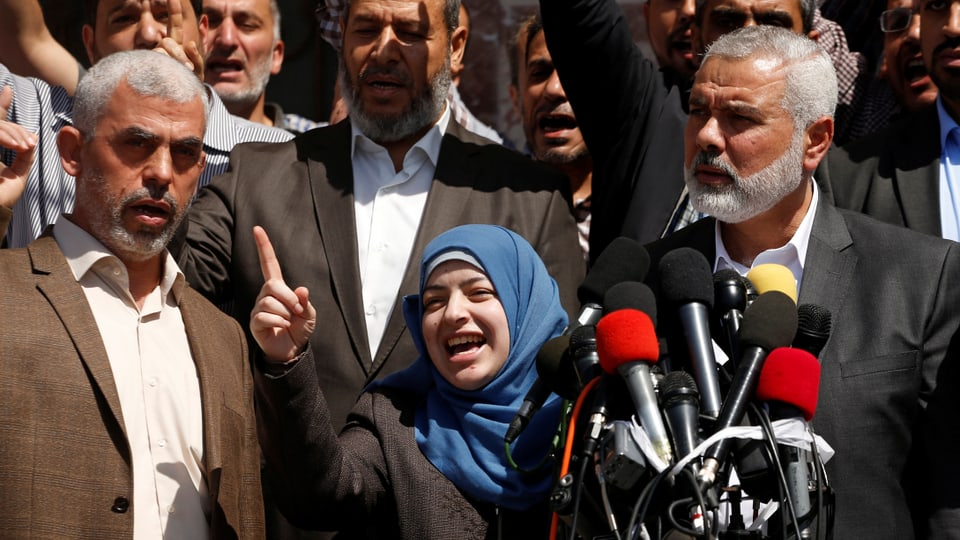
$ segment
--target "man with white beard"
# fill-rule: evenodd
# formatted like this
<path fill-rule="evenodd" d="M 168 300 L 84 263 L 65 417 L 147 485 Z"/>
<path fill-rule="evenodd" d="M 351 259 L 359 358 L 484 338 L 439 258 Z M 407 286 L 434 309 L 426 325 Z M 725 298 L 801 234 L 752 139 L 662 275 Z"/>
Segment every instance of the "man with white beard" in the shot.
<path fill-rule="evenodd" d="M 960 287 L 960 246 L 833 207 L 814 181 L 812 174 L 832 143 L 837 89 L 836 74 L 828 56 L 812 40 L 774 26 L 753 26 L 722 36 L 710 47 L 695 77 L 685 133 L 686 182 L 694 208 L 711 216 L 647 246 L 655 269 L 663 256 L 679 246 L 700 250 L 715 271 L 731 268 L 743 275 L 759 264 L 776 263 L 792 271 L 799 289 L 799 304 L 816 304 L 832 313 L 832 332 L 818 358 L 821 365 L 818 411 L 811 425 L 837 452 L 825 469 L 836 498 L 833 538 L 889 538 L 938 537 L 956 530 L 960 523 L 951 483 L 960 471 L 952 454 L 959 437 L 952 425 L 959 407 L 957 369 Z M 679 332 L 662 323 L 658 331 L 669 342 Z M 652 272 L 647 281 L 659 291 L 659 276 Z"/>

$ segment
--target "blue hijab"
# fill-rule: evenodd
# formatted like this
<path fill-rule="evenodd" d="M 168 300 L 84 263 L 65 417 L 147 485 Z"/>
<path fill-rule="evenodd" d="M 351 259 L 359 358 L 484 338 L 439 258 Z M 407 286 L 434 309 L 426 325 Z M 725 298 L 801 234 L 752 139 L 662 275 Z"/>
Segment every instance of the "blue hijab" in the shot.
<path fill-rule="evenodd" d="M 426 458 L 463 492 L 475 499 L 515 510 L 524 510 L 545 499 L 552 486 L 551 475 L 522 473 L 509 466 L 505 455 L 503 438 L 526 393 L 537 377 L 536 356 L 542 344 L 561 333 L 567 324 L 567 316 L 560 303 L 557 286 L 534 249 L 522 237 L 503 227 L 488 225 L 463 225 L 437 236 L 425 249 L 420 266 L 420 294 L 404 297 L 403 310 L 406 323 L 420 355 L 409 368 L 387 377 L 370 387 L 395 388 L 423 395 L 415 415 L 416 442 Z M 508 358 L 493 380 L 479 390 L 461 390 L 448 383 L 435 368 L 427 353 L 422 332 L 423 307 L 421 297 L 428 276 L 426 269 L 438 255 L 459 250 L 475 257 L 492 283 L 505 312 L 510 330 L 510 348 Z M 515 443 L 512 450 L 513 459 L 521 468 L 534 468 L 549 451 L 559 419 L 560 399 L 552 394 Z"/>

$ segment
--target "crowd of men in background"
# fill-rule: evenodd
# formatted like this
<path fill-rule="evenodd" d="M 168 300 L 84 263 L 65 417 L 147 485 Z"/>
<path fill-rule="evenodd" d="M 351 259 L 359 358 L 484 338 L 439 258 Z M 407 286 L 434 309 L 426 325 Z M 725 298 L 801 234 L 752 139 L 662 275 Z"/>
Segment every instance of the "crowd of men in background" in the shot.
<path fill-rule="evenodd" d="M 528 239 L 557 283 L 564 309 L 575 314 L 577 287 L 602 251 L 620 235 L 650 246 L 653 253 L 683 244 L 701 248 L 715 269 L 729 267 L 742 274 L 765 259 L 793 269 L 801 297 L 834 306 L 834 325 L 849 334 L 833 340 L 823 360 L 827 411 L 820 426 L 845 451 L 832 466 L 839 483 L 858 487 L 839 492 L 838 537 L 936 537 L 959 528 L 949 489 L 932 477 L 956 469 L 944 451 L 945 425 L 955 411 L 954 340 L 960 328 L 957 245 L 960 226 L 960 1 L 888 0 L 875 23 L 884 38 L 879 55 L 849 50 L 842 20 L 825 19 L 817 0 L 646 0 L 641 8 L 654 59 L 645 58 L 615 0 L 542 0 L 512 29 L 503 60 L 510 65 L 509 94 L 526 140 L 509 142 L 496 124 L 479 121 L 462 100 L 470 3 L 453 0 L 325 0 L 317 9 L 317 30 L 338 50 L 337 100 L 328 119 L 286 114 L 265 89 L 285 60 L 277 0 L 88 0 L 81 32 L 89 70 L 48 32 L 38 0 L 0 0 L 0 206 L 3 246 L 0 274 L 17 283 L 17 294 L 0 313 L 3 329 L 45 318 L 37 331 L 0 335 L 1 362 L 18 362 L 18 379 L 0 399 L 55 426 L 71 422 L 42 407 L 32 414 L 23 396 L 55 381 L 37 374 L 38 354 L 72 364 L 55 396 L 80 412 L 86 430 L 103 423 L 92 453 L 70 464 L 80 483 L 86 473 L 114 486 L 78 488 L 90 510 L 63 505 L 56 519 L 28 514 L 16 501 L 53 504 L 57 482 L 0 485 L 0 529 L 69 535 L 106 531 L 183 536 L 308 537 L 275 512 L 269 475 L 251 468 L 254 416 L 248 367 L 249 317 L 264 282 L 252 227 L 267 229 L 288 282 L 307 287 L 324 328 L 309 337 L 334 427 L 343 427 L 358 394 L 371 382 L 402 369 L 418 356 L 399 300 L 418 291 L 417 263 L 431 238 L 462 223 L 497 223 Z M 0 429 L 20 432 L 2 471 L 16 476 L 24 455 L 52 464 L 62 459 L 45 438 L 22 435 L 31 425 L 0 415 Z M 169 335 L 178 363 L 172 371 L 140 341 L 110 337 L 115 322 L 160 344 Z M 842 429 L 856 419 L 887 419 L 898 436 L 849 438 Z M 201 78 L 181 94 L 172 88 L 151 89 L 150 71 Z M 869 287 L 902 288 L 912 279 L 916 287 L 876 301 Z M 847 303 L 832 303 L 833 280 L 849 284 Z M 855 508 L 872 491 L 886 510 Z M 885 459 L 873 469 L 857 469 L 856 456 Z M 886 377 L 877 398 L 869 381 L 851 374 Z M 905 471 L 928 475 L 898 492 Z M 225 351 L 218 362 L 200 342 L 208 338 Z M 126 357 L 137 358 L 138 374 L 118 367 Z M 923 509 L 909 497 L 919 485 L 924 489 Z M 222 392 L 210 392 L 208 379 L 221 377 Z M 779 26 L 782 33 L 741 28 Z"/>

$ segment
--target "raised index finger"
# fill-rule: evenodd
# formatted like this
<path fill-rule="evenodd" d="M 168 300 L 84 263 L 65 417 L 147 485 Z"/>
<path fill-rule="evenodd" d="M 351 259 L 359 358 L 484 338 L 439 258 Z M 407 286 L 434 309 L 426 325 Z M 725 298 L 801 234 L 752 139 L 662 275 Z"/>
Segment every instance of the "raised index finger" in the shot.
<path fill-rule="evenodd" d="M 282 281 L 282 275 L 281 268 L 275 254 L 274 249 L 264 229 L 259 226 L 254 226 L 253 231 L 254 237 L 257 247 L 259 260 L 263 276 L 265 282 L 274 279 L 278 279 Z"/>
<path fill-rule="evenodd" d="M 177 43 L 183 45 L 183 7 L 182 2 L 185 0 L 168 0 L 168 16 L 167 35 Z"/>

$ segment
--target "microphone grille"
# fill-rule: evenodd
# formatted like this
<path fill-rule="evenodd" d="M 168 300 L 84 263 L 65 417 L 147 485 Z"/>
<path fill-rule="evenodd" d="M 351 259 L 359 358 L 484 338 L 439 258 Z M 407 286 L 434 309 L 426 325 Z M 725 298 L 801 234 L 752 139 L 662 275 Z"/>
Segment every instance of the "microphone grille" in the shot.
<path fill-rule="evenodd" d="M 659 343 L 651 319 L 643 312 L 633 309 L 622 309 L 608 314 L 601 318 L 596 327 L 597 351 L 601 366 L 605 372 L 613 374 L 617 372 L 619 366 L 636 361 L 657 362 L 659 358 Z"/>
<path fill-rule="evenodd" d="M 666 300 L 673 304 L 682 304 L 690 302 L 698 302 L 712 308 L 714 297 L 713 278 L 711 268 L 709 263 L 703 254 L 689 247 L 681 247 L 668 252 L 661 259 L 658 266 L 662 292 Z"/>

